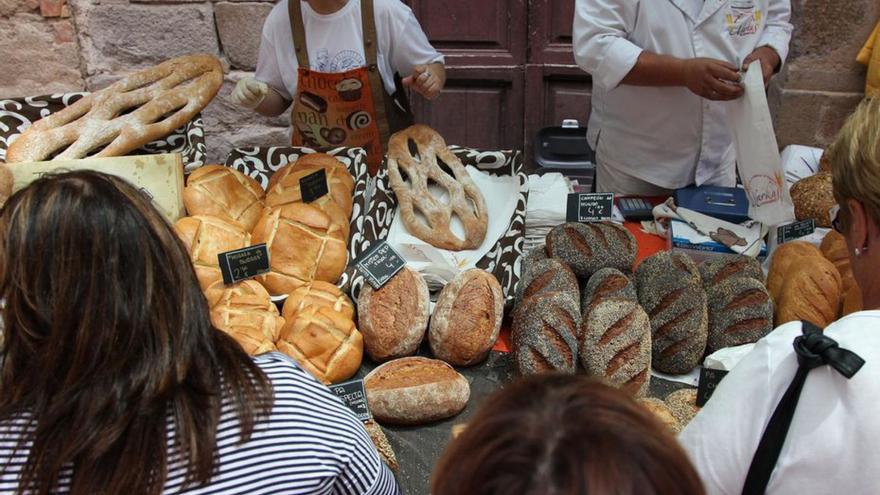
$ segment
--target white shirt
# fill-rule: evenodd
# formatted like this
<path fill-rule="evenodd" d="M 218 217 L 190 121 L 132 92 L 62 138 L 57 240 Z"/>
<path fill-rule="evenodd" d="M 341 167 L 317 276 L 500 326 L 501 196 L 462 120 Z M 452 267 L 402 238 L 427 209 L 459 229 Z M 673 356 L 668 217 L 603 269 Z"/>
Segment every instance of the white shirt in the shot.
<path fill-rule="evenodd" d="M 443 56 L 432 47 L 410 8 L 398 0 L 374 0 L 374 10 L 378 43 L 377 53 L 379 70 L 387 93 L 394 94 L 394 73 L 399 73 L 403 77 L 410 75 L 416 65 L 445 61 Z M 360 0 L 351 0 L 337 12 L 325 15 L 315 12 L 307 2 L 302 1 L 302 11 L 311 68 L 315 71 L 337 73 L 365 66 Z M 264 24 L 255 78 L 274 88 L 287 100 L 291 100 L 297 89 L 297 73 L 298 65 L 293 42 L 288 9 L 288 0 L 282 0 L 274 6 Z"/>
<path fill-rule="evenodd" d="M 741 68 L 743 60 L 758 46 L 770 46 L 785 60 L 792 31 L 789 0 L 577 0 L 573 25 L 574 56 L 579 66 L 593 77 L 592 108 L 588 129 L 588 139 L 598 154 L 598 159 L 640 179 L 668 189 L 703 183 L 720 184 L 733 179 L 735 158 L 723 104 L 704 100 L 683 87 L 640 87 L 620 84 L 624 77 L 632 70 L 642 50 L 684 59 L 702 57 L 723 60 Z"/>
<path fill-rule="evenodd" d="M 768 494 L 786 495 L 835 494 L 847 495 L 876 494 L 880 489 L 880 348 L 880 311 L 864 311 L 844 317 L 826 328 L 825 334 L 836 340 L 840 346 L 858 354 L 867 362 L 854 377 L 848 380 L 829 366 L 814 369 L 808 375 L 787 437 L 767 490 Z M 792 344 L 795 337 L 802 334 L 799 321 L 781 326 L 759 342 L 755 347 L 723 380 L 705 407 L 679 436 L 680 440 L 705 484 L 707 494 L 739 495 L 756 448 L 773 412 L 795 375 L 797 363 Z"/>

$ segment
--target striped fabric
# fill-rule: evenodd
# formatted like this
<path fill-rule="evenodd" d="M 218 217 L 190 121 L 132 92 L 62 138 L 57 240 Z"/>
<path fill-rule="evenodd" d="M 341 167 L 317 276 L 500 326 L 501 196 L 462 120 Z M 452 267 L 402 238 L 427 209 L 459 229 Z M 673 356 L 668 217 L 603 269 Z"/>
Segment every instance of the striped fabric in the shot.
<path fill-rule="evenodd" d="M 393 475 L 380 459 L 362 424 L 348 408 L 327 388 L 283 354 L 269 353 L 253 359 L 267 375 L 274 387 L 275 403 L 270 417 L 256 425 L 250 441 L 238 445 L 239 428 L 230 404 L 225 402 L 217 437 L 217 473 L 208 485 L 182 487 L 185 470 L 179 452 L 169 445 L 168 460 L 169 468 L 164 493 L 173 494 L 233 495 L 238 494 L 334 494 L 347 495 L 364 494 L 375 495 L 398 494 L 399 490 Z M 27 457 L 27 452 L 13 452 L 25 423 L 25 418 L 0 420 L 0 469 L 7 466 L 0 476 L 0 493 L 13 493 L 17 487 L 18 474 Z M 69 473 L 61 476 L 59 493 L 67 493 Z M 169 438 L 173 438 L 174 426 L 170 423 Z"/>

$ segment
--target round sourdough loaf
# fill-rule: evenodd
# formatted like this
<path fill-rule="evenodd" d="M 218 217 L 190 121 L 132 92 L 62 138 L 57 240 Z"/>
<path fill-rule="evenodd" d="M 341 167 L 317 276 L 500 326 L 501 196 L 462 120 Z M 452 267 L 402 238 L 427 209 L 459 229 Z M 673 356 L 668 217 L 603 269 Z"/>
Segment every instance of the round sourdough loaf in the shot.
<path fill-rule="evenodd" d="M 175 224 L 175 229 L 191 257 L 201 288 L 205 290 L 215 282 L 223 278 L 219 267 L 218 254 L 229 251 L 243 248 L 249 246 L 251 242 L 251 235 L 239 225 L 213 216 L 195 216 L 180 218 Z"/>
<path fill-rule="evenodd" d="M 545 292 L 529 298 L 525 299 L 514 314 L 511 333 L 513 358 L 518 372 L 523 375 L 550 372 L 574 373 L 576 371 L 580 314 L 579 305 L 576 297 L 570 294 L 561 292 Z"/>
<path fill-rule="evenodd" d="M 459 413 L 466 407 L 470 394 L 470 388 L 467 379 L 443 361 L 421 357 L 407 357 L 388 362 L 377 367 L 363 379 L 370 410 L 377 421 L 384 424 L 413 425 L 423 424 L 451 417 Z"/>
<path fill-rule="evenodd" d="M 248 233 L 252 230 L 262 215 L 265 193 L 257 181 L 232 168 L 219 165 L 206 165 L 195 170 L 190 175 L 183 193 L 183 199 L 187 212 L 191 215 L 211 215 L 241 225 Z"/>
<path fill-rule="evenodd" d="M 650 318 L 652 330 L 652 366 L 663 373 L 678 374 L 688 373 L 698 365 L 705 353 L 708 334 L 707 298 L 698 269 L 690 257 L 684 254 L 665 251 L 654 255 L 642 261 L 636 272 L 639 301 Z"/>
<path fill-rule="evenodd" d="M 266 243 L 270 256 L 270 272 L 257 278 L 272 295 L 286 295 L 314 280 L 318 280 L 333 283 L 337 282 L 345 268 L 347 260 L 347 251 L 343 231 L 322 211 L 309 205 L 296 203 L 269 210 L 260 220 L 254 229 L 252 239 L 254 244 Z"/>
<path fill-rule="evenodd" d="M 622 272 L 613 268 L 603 268 L 595 273 L 590 278 L 582 294 L 581 307 L 582 316 L 586 318 L 592 308 L 604 299 L 613 298 L 625 299 L 638 302 L 638 298 L 635 286 L 630 278 Z"/>
<path fill-rule="evenodd" d="M 224 285 L 222 281 L 216 282 L 205 291 L 211 308 L 210 314 L 213 325 L 235 339 L 249 355 L 256 355 L 276 350 L 275 343 L 285 322 L 284 318 L 279 315 L 278 310 L 267 291 L 258 283 L 251 279 L 229 286 Z"/>
<path fill-rule="evenodd" d="M 584 224 L 566 223 L 553 228 L 546 237 L 546 250 L 549 257 L 558 258 L 567 263 L 580 278 L 588 278 L 595 272 L 603 268 L 615 268 L 622 271 L 631 271 L 637 252 L 637 243 L 634 237 L 625 227 L 609 222 Z"/>
<path fill-rule="evenodd" d="M 438 297 L 430 323 L 430 328 L 428 333 L 430 346 L 435 357 L 456 366 L 471 366 L 484 360 L 497 340 L 503 316 L 503 304 L 504 300 L 500 284 L 492 274 L 480 269 L 470 269 L 458 275 L 444 287 Z"/>
<path fill-rule="evenodd" d="M 377 290 L 365 283 L 358 297 L 358 323 L 364 337 L 366 351 L 372 360 L 380 362 L 415 354 L 424 338 L 430 314 L 430 302 L 427 284 L 420 273 L 405 267 L 381 288 Z"/>
<path fill-rule="evenodd" d="M 282 315 L 285 319 L 291 319 L 300 311 L 309 306 L 321 306 L 328 307 L 342 314 L 350 319 L 354 318 L 355 309 L 353 303 L 338 287 L 330 283 L 316 280 L 297 289 L 288 296 L 283 306 Z"/>
<path fill-rule="evenodd" d="M 613 385 L 635 396 L 643 396 L 647 394 L 650 381 L 651 357 L 651 328 L 648 316 L 637 302 L 631 299 L 602 299 L 583 320 L 583 330 L 584 340 L 580 349 L 581 363 L 590 374 L 603 377 Z"/>
<path fill-rule="evenodd" d="M 579 294 L 579 285 L 578 280 L 573 271 L 559 259 L 551 258 L 537 260 L 529 262 L 524 262 L 521 276 L 516 289 L 516 301 L 517 305 L 525 299 L 543 292 L 554 291 L 567 293 L 577 298 Z"/>
<path fill-rule="evenodd" d="M 785 275 L 785 281 L 782 287 L 776 309 L 776 322 L 777 326 L 793 321 L 803 320 L 811 322 L 823 329 L 836 319 L 840 311 L 842 299 L 842 283 L 840 275 L 836 267 L 823 256 L 809 258 L 809 263 L 800 263 L 790 269 Z"/>
<path fill-rule="evenodd" d="M 730 278 L 707 289 L 707 294 L 709 317 L 709 333 L 706 354 L 710 354 L 720 349 L 756 342 L 773 330 L 774 305 L 765 286 L 759 281 L 752 278 Z"/>
<path fill-rule="evenodd" d="M 280 338 L 276 344 L 278 349 L 292 358 L 319 380 L 326 384 L 337 383 L 348 379 L 356 373 L 362 361 L 363 349 L 363 338 L 351 320 L 342 314 L 324 306 L 311 306 L 297 313 L 295 318 L 286 322 L 280 333 Z"/>
<path fill-rule="evenodd" d="M 764 278 L 763 270 L 760 262 L 756 259 L 748 256 L 740 255 L 726 255 L 705 261 L 698 267 L 703 281 L 704 287 L 709 288 L 732 278 L 750 278 L 759 281 L 763 286 Z"/>

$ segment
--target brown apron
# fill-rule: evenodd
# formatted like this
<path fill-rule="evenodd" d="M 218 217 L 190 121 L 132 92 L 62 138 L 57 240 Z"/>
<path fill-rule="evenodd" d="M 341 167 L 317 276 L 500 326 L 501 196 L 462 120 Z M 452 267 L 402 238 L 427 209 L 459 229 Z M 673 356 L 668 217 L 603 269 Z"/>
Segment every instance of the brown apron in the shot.
<path fill-rule="evenodd" d="M 413 124 L 414 120 L 405 94 L 402 90 L 399 75 L 395 74 L 396 91 L 392 97 L 386 94 L 377 63 L 377 40 L 373 4 L 373 0 L 361 0 L 362 21 L 366 66 L 341 73 L 327 73 L 310 70 L 307 44 L 300 0 L 289 0 L 289 14 L 298 64 L 298 83 L 291 114 L 292 140 L 293 145 L 314 147 L 359 146 L 366 149 L 370 174 L 374 176 L 378 172 L 390 135 Z"/>

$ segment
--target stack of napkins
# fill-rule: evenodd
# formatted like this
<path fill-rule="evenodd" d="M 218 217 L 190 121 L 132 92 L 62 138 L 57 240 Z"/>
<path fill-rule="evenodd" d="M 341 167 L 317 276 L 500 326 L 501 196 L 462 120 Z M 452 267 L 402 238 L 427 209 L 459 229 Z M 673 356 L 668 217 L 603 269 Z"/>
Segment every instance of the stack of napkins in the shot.
<path fill-rule="evenodd" d="M 570 181 L 560 173 L 550 173 L 542 175 L 529 175 L 529 194 L 525 224 L 524 253 L 535 247 L 544 244 L 547 233 L 554 227 L 566 221 L 566 200 L 568 193 L 573 192 Z"/>

